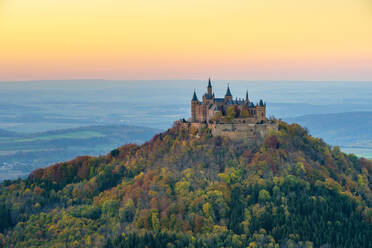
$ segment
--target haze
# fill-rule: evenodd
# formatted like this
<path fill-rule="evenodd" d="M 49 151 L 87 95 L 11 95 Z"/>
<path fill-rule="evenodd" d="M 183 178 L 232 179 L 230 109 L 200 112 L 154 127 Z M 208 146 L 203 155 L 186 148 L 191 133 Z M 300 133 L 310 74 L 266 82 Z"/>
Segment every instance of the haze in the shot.
<path fill-rule="evenodd" d="M 101 0 L 80 1 L 66 0 L 20 0 L 14 1 L 0 0 L 0 81 L 12 81 L 16 80 L 90 78 L 119 79 L 186 79 L 195 78 L 204 79 L 211 75 L 217 79 L 273 79 L 277 80 L 290 79 L 323 80 L 372 80 L 372 4 L 366 0 L 316 0 L 312 1 L 296 0 L 218 0 L 179 0 L 137 1 Z"/>

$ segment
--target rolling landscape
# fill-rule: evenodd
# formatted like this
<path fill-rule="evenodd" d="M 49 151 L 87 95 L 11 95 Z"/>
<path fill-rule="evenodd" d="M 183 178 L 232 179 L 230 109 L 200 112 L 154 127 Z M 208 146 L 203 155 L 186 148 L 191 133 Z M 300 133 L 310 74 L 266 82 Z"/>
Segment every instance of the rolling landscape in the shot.
<path fill-rule="evenodd" d="M 298 123 L 309 129 L 311 134 L 317 137 L 321 137 L 329 143 L 336 146 L 340 146 L 343 151 L 349 153 L 353 153 L 361 157 L 372 158 L 372 112 L 347 112 L 345 113 L 310 115 L 301 116 L 285 119 L 290 122 Z"/>
<path fill-rule="evenodd" d="M 4 82 L 0 84 L 0 180 L 25 177 L 35 169 L 71 159 L 80 155 L 102 155 L 125 143 L 135 143 L 140 144 L 148 140 L 155 134 L 170 127 L 174 121 L 189 117 L 188 103 L 191 97 L 192 90 L 188 89 L 188 81 L 179 80 L 171 81 L 133 81 L 79 80 L 70 81 Z M 233 92 L 243 92 L 248 89 L 253 101 L 259 101 L 258 95 L 268 100 L 268 116 L 272 115 L 291 123 L 298 123 L 309 129 L 310 134 L 323 139 L 332 146 L 340 146 L 342 151 L 372 159 L 371 137 L 372 101 L 370 97 L 372 86 L 366 82 L 353 82 L 353 87 L 344 82 L 295 82 L 273 81 L 232 81 L 231 88 Z M 221 94 L 226 85 L 224 81 L 216 81 L 215 92 Z M 197 86 L 204 87 L 206 82 L 202 80 L 190 81 Z M 344 92 L 348 92 L 348 99 L 344 100 Z M 65 92 L 63 97 L 59 96 L 61 91 Z"/>
<path fill-rule="evenodd" d="M 149 128 L 124 125 L 111 125 L 107 126 L 92 126 L 34 133 L 19 133 L 0 130 L 0 181 L 7 179 L 15 179 L 19 177 L 25 177 L 35 169 L 59 162 L 70 160 L 80 155 L 99 155 L 104 154 L 121 145 L 127 143 L 135 143 L 140 144 L 151 138 L 159 130 Z"/>
<path fill-rule="evenodd" d="M 87 1 L 65 0 L 0 0 L 0 248 L 372 248 L 372 2 L 368 0 L 153 0 L 95 0 Z"/>

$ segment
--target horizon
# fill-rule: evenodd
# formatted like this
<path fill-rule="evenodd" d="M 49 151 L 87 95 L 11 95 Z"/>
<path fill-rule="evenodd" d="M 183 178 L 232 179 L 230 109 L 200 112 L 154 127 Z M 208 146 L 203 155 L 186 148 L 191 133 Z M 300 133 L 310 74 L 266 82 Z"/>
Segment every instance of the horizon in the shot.
<path fill-rule="evenodd" d="M 70 81 L 79 81 L 83 82 L 96 81 L 124 82 L 131 81 L 141 81 L 145 82 L 156 81 L 160 81 L 164 82 L 171 81 L 205 81 L 209 78 L 188 78 L 156 79 L 158 78 L 150 79 L 115 79 L 93 78 L 66 78 L 64 79 L 43 79 L 21 80 L 0 80 L 0 83 L 29 83 L 44 82 L 51 81 L 49 82 Z M 239 79 L 212 79 L 211 77 L 211 81 L 219 83 L 222 81 L 226 81 L 226 83 L 231 82 L 264 82 L 270 83 L 271 82 L 275 82 L 298 83 L 307 83 L 305 82 L 314 83 L 319 83 L 326 82 L 333 83 L 331 82 L 338 83 L 371 83 L 372 79 L 358 80 L 341 80 L 343 79 L 337 80 L 338 79 L 333 80 L 329 79 L 330 80 L 322 79 L 313 80 L 305 79 L 287 79 L 289 80 L 283 79 L 243 79 L 245 78 Z"/>

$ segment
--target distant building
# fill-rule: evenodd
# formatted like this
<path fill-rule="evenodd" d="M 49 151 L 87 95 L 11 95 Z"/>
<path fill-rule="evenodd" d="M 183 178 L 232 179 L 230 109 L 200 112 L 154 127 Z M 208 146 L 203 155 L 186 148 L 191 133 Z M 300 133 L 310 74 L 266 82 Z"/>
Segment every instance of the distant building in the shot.
<path fill-rule="evenodd" d="M 224 98 L 216 98 L 213 91 L 211 82 L 209 78 L 208 82 L 207 91 L 202 97 L 202 101 L 199 101 L 195 91 L 194 92 L 191 102 L 191 116 L 189 123 L 195 127 L 201 127 L 205 126 L 211 129 L 213 136 L 227 136 L 233 139 L 248 139 L 261 140 L 272 131 L 275 132 L 278 130 L 278 121 L 266 119 L 266 104 L 261 100 L 256 104 L 249 100 L 248 91 L 246 93 L 245 99 L 233 98 L 230 88 L 228 85 Z"/>

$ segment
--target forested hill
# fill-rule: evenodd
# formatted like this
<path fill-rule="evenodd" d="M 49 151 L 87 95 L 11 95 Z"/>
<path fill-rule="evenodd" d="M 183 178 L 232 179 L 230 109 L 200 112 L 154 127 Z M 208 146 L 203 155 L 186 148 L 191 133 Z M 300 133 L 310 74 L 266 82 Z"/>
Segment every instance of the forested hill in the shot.
<path fill-rule="evenodd" d="M 123 146 L 102 157 L 79 157 L 69 162 L 56 164 L 47 168 L 34 171 L 26 180 L 4 181 L 0 187 L 0 243 L 6 247 L 307 247 L 372 247 L 372 191 L 372 161 L 342 153 L 338 147 L 332 148 L 320 139 L 309 136 L 305 129 L 295 124 L 280 123 L 279 132 L 266 138 L 263 145 L 251 145 L 248 141 L 234 142 L 226 138 L 211 136 L 208 130 L 185 130 L 176 125 L 167 131 L 156 136 L 150 141 L 140 146 L 132 144 Z"/>

